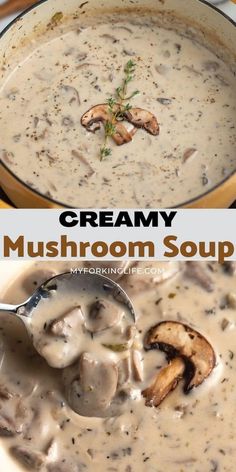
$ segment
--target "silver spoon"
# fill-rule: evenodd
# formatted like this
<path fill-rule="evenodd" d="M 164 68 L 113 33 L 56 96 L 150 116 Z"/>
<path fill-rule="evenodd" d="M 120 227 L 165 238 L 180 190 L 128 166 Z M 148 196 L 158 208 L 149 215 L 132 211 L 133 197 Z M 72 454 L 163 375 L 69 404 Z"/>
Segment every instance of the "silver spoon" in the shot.
<path fill-rule="evenodd" d="M 0 303 L 0 312 L 7 312 L 14 315 L 23 322 L 28 332 L 31 333 L 30 327 L 32 318 L 37 312 L 37 307 L 41 300 L 44 299 L 50 298 L 51 293 L 57 291 L 65 291 L 68 287 L 68 290 L 74 287 L 78 292 L 78 297 L 80 291 L 95 292 L 103 298 L 111 297 L 117 302 L 121 304 L 126 310 L 135 323 L 136 318 L 135 313 L 131 300 L 122 288 L 114 281 L 104 276 L 97 274 L 92 274 L 88 272 L 81 272 L 75 273 L 67 272 L 53 277 L 45 282 L 35 291 L 31 297 L 21 304 L 15 305 Z"/>

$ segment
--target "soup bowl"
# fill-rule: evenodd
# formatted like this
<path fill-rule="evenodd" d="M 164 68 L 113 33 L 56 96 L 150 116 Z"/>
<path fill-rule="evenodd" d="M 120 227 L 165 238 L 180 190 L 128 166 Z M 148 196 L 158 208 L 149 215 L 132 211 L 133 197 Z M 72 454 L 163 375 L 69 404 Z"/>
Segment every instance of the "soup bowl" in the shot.
<path fill-rule="evenodd" d="M 134 2 L 130 0 L 119 2 L 115 0 L 106 0 L 105 4 L 90 0 L 79 5 L 77 0 L 43 0 L 16 18 L 2 33 L 0 37 L 0 50 L 1 54 L 0 65 L 2 61 L 0 76 L 0 87 L 5 77 L 5 65 L 11 62 L 15 53 L 22 44 L 40 34 L 58 11 L 66 18 L 75 15 L 79 18 L 83 15 L 88 15 L 95 12 L 99 14 L 104 10 L 120 11 L 120 7 L 124 11 L 131 12 L 135 9 L 150 11 L 150 15 L 158 15 L 167 12 L 176 17 L 180 17 L 186 24 L 198 29 L 200 36 L 206 35 L 211 38 L 215 53 L 222 48 L 226 47 L 229 58 L 225 57 L 226 61 L 234 63 L 236 55 L 236 25 L 230 18 L 203 0 L 188 0 L 188 9 L 185 0 L 161 0 L 157 1 L 151 0 L 138 0 Z M 34 190 L 27 182 L 27 175 L 24 181 L 13 172 L 7 162 L 2 160 L 0 164 L 0 184 L 15 206 L 23 208 L 53 208 L 70 207 L 69 202 L 57 201 L 38 190 Z M 222 176 L 222 180 L 206 191 L 203 186 L 198 196 L 187 201 L 181 200 L 176 202 L 176 207 L 200 208 L 225 208 L 231 205 L 236 197 L 236 170 L 226 176 Z"/>

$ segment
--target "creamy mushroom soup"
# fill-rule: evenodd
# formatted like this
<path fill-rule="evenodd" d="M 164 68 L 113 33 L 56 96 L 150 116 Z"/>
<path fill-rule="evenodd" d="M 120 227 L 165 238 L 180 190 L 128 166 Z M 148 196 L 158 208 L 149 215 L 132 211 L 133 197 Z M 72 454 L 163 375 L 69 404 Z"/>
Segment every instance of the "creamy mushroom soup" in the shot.
<path fill-rule="evenodd" d="M 175 206 L 206 192 L 225 178 L 235 169 L 235 143 L 236 89 L 235 76 L 229 65 L 221 59 L 228 56 L 222 54 L 216 39 L 215 46 L 218 56 L 208 46 L 208 40 L 187 25 L 178 23 L 178 32 L 173 18 L 151 17 L 147 14 L 142 16 L 118 14 L 89 18 L 82 16 L 63 29 L 63 19 L 58 12 L 42 40 L 38 38 L 22 51 L 21 58 L 14 68 L 10 62 L 0 94 L 0 117 L 1 133 L 0 156 L 4 163 L 21 179 L 34 189 L 64 204 L 77 207 L 168 207 Z"/>
<path fill-rule="evenodd" d="M 76 313 L 79 328 L 74 329 L 75 300 L 62 299 L 55 311 L 48 310 L 46 339 L 57 339 L 73 347 L 71 327 L 77 337 L 80 331 L 81 348 L 75 361 L 65 368 L 53 368 L 35 351 L 22 323 L 11 315 L 0 315 L 1 370 L 0 395 L 0 426 L 1 444 L 15 459 L 23 471 L 62 472 L 95 471 L 126 472 L 177 472 L 209 472 L 216 471 L 233 472 L 235 459 L 235 382 L 235 323 L 236 295 L 235 286 L 236 268 L 234 264 L 198 263 L 142 263 L 130 268 L 134 272 L 121 278 L 120 283 L 131 297 L 137 313 L 136 331 L 130 343 L 113 340 L 114 332 L 121 336 L 124 319 L 115 305 L 109 307 L 111 318 L 107 316 L 108 304 L 98 304 L 91 293 L 91 300 L 76 300 L 76 305 L 82 308 L 85 321 L 81 332 L 81 313 Z M 34 263 L 11 284 L 1 299 L 13 303 L 25 300 L 43 279 L 69 269 L 68 263 Z M 87 336 L 90 331 L 90 339 L 86 345 L 83 336 Z"/>

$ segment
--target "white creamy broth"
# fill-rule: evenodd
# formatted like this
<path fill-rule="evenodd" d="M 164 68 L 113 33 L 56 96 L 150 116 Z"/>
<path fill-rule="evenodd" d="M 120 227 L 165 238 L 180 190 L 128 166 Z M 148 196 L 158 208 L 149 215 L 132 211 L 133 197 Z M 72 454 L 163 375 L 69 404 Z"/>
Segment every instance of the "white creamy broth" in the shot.
<path fill-rule="evenodd" d="M 145 352 L 142 345 L 146 332 L 155 324 L 168 320 L 183 322 L 197 330 L 212 344 L 216 357 L 216 366 L 203 384 L 186 396 L 183 392 L 183 382 L 165 398 L 158 408 L 146 407 L 141 393 L 125 401 L 119 416 L 103 418 L 84 417 L 75 413 L 68 404 L 65 388 L 65 379 L 71 376 L 77 365 L 64 369 L 53 369 L 34 351 L 22 325 L 11 316 L 1 316 L 0 334 L 1 338 L 1 391 L 8 390 L 13 396 L 7 400 L 1 392 L 0 405 L 0 417 L 10 417 L 12 430 L 17 426 L 19 433 L 2 439 L 0 443 L 19 459 L 19 447 L 28 448 L 31 459 L 29 470 L 74 472 L 78 470 L 132 472 L 137 471 L 174 472 L 178 471 L 209 472 L 213 470 L 231 472 L 234 468 L 235 446 L 235 313 L 236 305 L 235 276 L 228 270 L 213 263 L 210 267 L 203 263 L 197 263 L 197 270 L 180 263 L 179 272 L 174 275 L 172 268 L 169 273 L 170 278 L 161 283 L 145 275 L 145 284 L 141 291 L 142 274 L 126 276 L 119 282 L 130 294 L 138 315 L 137 328 L 140 336 L 136 341 L 143 358 L 143 380 L 130 382 L 136 391 L 140 391 L 150 385 L 155 374 L 167 364 L 164 354 L 157 350 Z M 13 303 L 21 301 L 29 295 L 25 287 L 32 279 L 32 285 L 42 269 L 63 272 L 69 268 L 62 263 L 37 263 L 23 273 L 9 288 L 4 296 L 5 301 Z M 159 263 L 151 263 L 152 268 L 160 268 Z M 116 354 L 111 352 L 110 360 L 114 361 Z M 140 263 L 139 268 L 146 268 L 147 264 Z M 135 283 L 139 289 L 135 294 Z M 28 468 L 22 465 L 22 471 Z"/>
<path fill-rule="evenodd" d="M 29 325 L 29 329 L 32 335 L 33 342 L 38 352 L 45 357 L 50 366 L 61 368 L 71 364 L 78 358 L 80 354 L 86 351 L 93 352 L 101 358 L 105 357 L 107 353 L 106 345 L 121 345 L 129 342 L 129 329 L 134 324 L 131 315 L 126 307 L 120 303 L 116 302 L 111 296 L 105 298 L 101 296 L 100 291 L 88 292 L 84 292 L 80 290 L 75 286 L 67 289 L 64 287 L 60 290 L 60 284 L 57 280 L 57 290 L 53 290 L 50 294 L 49 299 L 42 299 L 33 311 Z M 98 306 L 105 307 L 105 317 Z"/>
<path fill-rule="evenodd" d="M 173 18 L 169 20 L 169 28 L 161 27 L 147 16 L 137 18 L 134 14 L 130 14 L 129 19 L 117 14 L 113 18 L 105 15 L 101 18 L 80 21 L 65 31 L 58 29 L 58 36 L 51 39 L 45 35 L 42 45 L 31 44 L 24 52 L 24 59 L 6 79 L 0 93 L 1 158 L 17 176 L 34 188 L 56 200 L 72 206 L 93 207 L 172 207 L 205 192 L 221 181 L 235 169 L 235 126 L 236 104 L 235 78 L 228 65 L 212 52 L 198 40 L 186 37 L 188 26 L 182 25 L 182 33 L 175 32 Z M 158 121 L 160 128 L 160 136 L 154 136 L 142 129 L 138 129 L 131 142 L 118 146 L 110 137 L 107 144 L 112 153 L 100 162 L 100 150 L 104 142 L 104 127 L 94 133 L 88 132 L 81 124 L 81 118 L 91 107 L 105 103 L 122 83 L 125 66 L 130 59 L 136 64 L 134 78 L 128 85 L 128 94 L 138 89 L 139 94 L 129 100 L 130 107 L 139 107 L 152 113 Z"/>

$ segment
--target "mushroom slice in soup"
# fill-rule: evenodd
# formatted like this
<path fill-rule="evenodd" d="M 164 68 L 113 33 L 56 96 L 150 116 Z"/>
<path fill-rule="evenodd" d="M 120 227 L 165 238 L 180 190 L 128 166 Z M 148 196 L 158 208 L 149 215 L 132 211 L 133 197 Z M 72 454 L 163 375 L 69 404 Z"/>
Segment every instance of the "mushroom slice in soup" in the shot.
<path fill-rule="evenodd" d="M 17 445 L 12 447 L 11 446 L 10 452 L 11 450 L 12 455 L 23 465 L 29 470 L 34 470 L 36 471 L 41 470 L 42 466 L 46 463 L 46 457 L 40 452 L 35 450 L 28 446 L 21 446 Z"/>
<path fill-rule="evenodd" d="M 187 325 L 179 322 L 171 321 L 164 321 L 151 328 L 148 332 L 146 337 L 145 346 L 147 350 L 153 349 L 157 348 L 166 353 L 169 361 L 177 357 L 181 357 L 185 360 L 186 368 L 184 375 L 185 381 L 184 393 L 188 393 L 192 388 L 200 385 L 211 373 L 214 367 L 215 367 L 216 359 L 214 351 L 207 339 L 198 332 Z"/>
<path fill-rule="evenodd" d="M 2 384 L 0 384 L 0 400 L 8 400 L 14 397 L 15 396 L 15 392 L 11 391 L 9 388 Z"/>
<path fill-rule="evenodd" d="M 121 386 L 129 382 L 131 378 L 131 362 L 130 355 L 128 352 L 128 355 L 119 361 L 118 366 L 118 386 Z"/>
<path fill-rule="evenodd" d="M 42 357 L 43 356 L 51 367 L 58 368 L 63 368 L 73 363 L 77 357 L 81 354 L 81 339 L 84 339 L 85 335 L 84 320 L 83 313 L 80 306 L 76 306 L 69 309 L 57 318 L 52 317 L 49 323 L 46 316 L 48 313 L 46 308 L 36 316 L 32 317 L 31 326 L 31 330 L 33 337 L 33 344 Z"/>
<path fill-rule="evenodd" d="M 118 382 L 118 368 L 116 364 L 110 360 L 104 361 L 97 360 L 91 355 L 87 353 L 83 353 L 77 363 L 64 371 L 64 381 L 66 385 L 66 393 L 68 402 L 71 408 L 77 413 L 83 416 L 94 417 L 104 417 L 109 416 L 109 408 L 116 393 Z"/>
<path fill-rule="evenodd" d="M 186 263 L 186 276 L 193 280 L 201 287 L 208 292 L 212 292 L 214 288 L 213 282 L 212 279 L 205 268 L 202 267 L 202 263 L 200 262 L 191 261 Z"/>
<path fill-rule="evenodd" d="M 183 359 L 179 357 L 175 358 L 169 364 L 162 369 L 160 371 L 156 376 L 153 383 L 149 387 L 142 391 L 142 395 L 144 396 L 146 400 L 145 402 L 146 406 L 152 406 L 156 407 L 160 405 L 160 404 L 171 391 L 175 389 L 180 379 L 182 379 L 184 374 L 185 368 L 185 363 Z"/>
<path fill-rule="evenodd" d="M 97 333 L 113 327 L 121 322 L 124 315 L 123 310 L 113 303 L 112 303 L 107 300 L 103 299 L 99 299 L 93 303 L 90 307 L 89 314 L 86 323 L 86 327 L 89 331 L 93 333 Z"/>
<path fill-rule="evenodd" d="M 131 351 L 132 364 L 133 376 L 135 381 L 142 382 L 143 380 L 143 366 L 142 355 L 140 351 L 136 349 L 135 349 Z"/>
<path fill-rule="evenodd" d="M 236 275 L 236 262 L 234 261 L 226 261 L 225 263 L 224 261 L 223 267 L 228 274 L 232 276 Z"/>
<path fill-rule="evenodd" d="M 0 437 L 12 437 L 16 435 L 21 433 L 21 428 L 19 428 L 15 421 L 11 418 L 6 415 L 2 414 L 4 415 L 0 415 Z"/>
<path fill-rule="evenodd" d="M 132 108 L 124 113 L 124 117 L 132 124 L 136 127 L 145 129 L 148 133 L 154 135 L 158 135 L 159 133 L 159 125 L 155 116 L 150 112 L 141 108 Z"/>
<path fill-rule="evenodd" d="M 81 124 L 85 127 L 87 131 L 95 133 L 101 127 L 100 123 L 103 123 L 105 125 L 110 123 L 114 125 L 114 132 L 111 136 L 117 145 L 121 145 L 130 142 L 132 139 L 132 137 L 136 130 L 135 127 L 129 132 L 123 124 L 119 121 L 115 120 L 115 123 L 111 122 L 112 118 L 109 110 L 109 106 L 105 104 L 101 104 L 95 106 L 90 109 L 82 116 L 81 120 Z"/>
<path fill-rule="evenodd" d="M 157 136 L 159 133 L 159 125 L 155 116 L 150 112 L 141 108 L 131 108 L 128 110 L 122 110 L 119 104 L 114 104 L 113 111 L 118 117 L 115 121 L 112 118 L 109 106 L 108 104 L 100 104 L 91 108 L 82 116 L 81 123 L 86 129 L 86 130 L 95 133 L 100 127 L 100 123 L 106 124 L 107 123 L 112 123 L 115 129 L 112 135 L 113 140 L 115 141 L 117 145 L 121 145 L 131 141 L 133 136 L 138 128 L 142 128 L 150 134 Z M 135 127 L 129 132 L 121 122 L 121 121 L 125 119 Z"/>
<path fill-rule="evenodd" d="M 83 314 L 80 306 L 78 306 L 68 311 L 59 318 L 54 320 L 54 321 L 50 324 L 48 332 L 56 336 L 63 337 L 69 337 L 73 334 L 74 330 L 78 330 L 81 329 L 81 325 L 83 324 L 84 320 Z"/>

